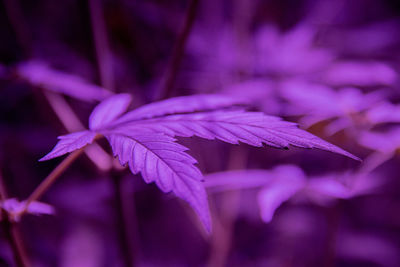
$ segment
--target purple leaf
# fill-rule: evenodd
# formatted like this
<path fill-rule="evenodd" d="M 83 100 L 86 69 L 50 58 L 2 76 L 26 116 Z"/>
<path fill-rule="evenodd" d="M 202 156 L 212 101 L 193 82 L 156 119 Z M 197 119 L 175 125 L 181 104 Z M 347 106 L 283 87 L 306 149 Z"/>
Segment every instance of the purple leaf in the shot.
<path fill-rule="evenodd" d="M 212 230 L 206 192 L 202 183 L 202 174 L 194 165 L 197 161 L 184 152 L 188 149 L 176 143 L 173 136 L 180 136 L 187 137 L 195 135 L 207 139 L 219 139 L 226 142 L 236 144 L 240 142 L 255 146 L 261 146 L 265 144 L 279 148 L 285 148 L 290 145 L 306 148 L 317 148 L 341 154 L 357 160 L 355 156 L 298 128 L 295 123 L 283 121 L 279 117 L 269 116 L 259 112 L 248 112 L 241 110 L 223 110 L 194 113 L 185 113 L 196 111 L 227 107 L 237 103 L 235 100 L 220 96 L 196 96 L 175 98 L 148 105 L 128 113 L 119 117 L 126 109 L 130 101 L 129 95 L 121 94 L 107 99 L 98 105 L 91 114 L 89 122 L 91 131 L 85 131 L 62 136 L 54 149 L 40 160 L 47 160 L 81 148 L 92 142 L 97 134 L 103 134 L 108 140 L 112 147 L 114 155 L 118 157 L 122 165 L 129 164 L 131 171 L 135 174 L 140 172 L 147 183 L 155 182 L 160 189 L 165 192 L 172 192 L 189 203 L 197 213 L 208 231 Z M 180 112 L 185 114 L 166 115 L 175 112 Z"/>
<path fill-rule="evenodd" d="M 282 165 L 270 170 L 244 170 L 213 173 L 206 176 L 206 187 L 212 192 L 226 191 L 229 190 L 246 189 L 256 187 L 260 187 L 262 188 L 258 195 L 258 202 L 262 219 L 266 222 L 270 222 L 277 208 L 306 186 L 307 182 L 305 175 L 299 167 L 292 165 Z"/>
<path fill-rule="evenodd" d="M 17 71 L 19 76 L 34 85 L 49 90 L 68 95 L 72 97 L 86 101 L 100 101 L 111 95 L 111 92 L 101 87 L 89 83 L 80 77 L 72 74 L 67 74 L 57 70 L 52 69 L 42 62 L 36 61 L 31 61 L 18 66 Z"/>
<path fill-rule="evenodd" d="M 222 93 L 242 100 L 247 103 L 251 103 L 251 105 L 257 107 L 262 111 L 268 114 L 280 114 L 282 108 L 281 105 L 281 101 L 278 96 L 279 96 L 279 87 L 275 83 L 268 79 L 253 79 L 251 80 L 245 81 L 227 86 L 223 88 Z"/>
<path fill-rule="evenodd" d="M 313 202 L 321 205 L 325 205 L 336 199 L 349 199 L 361 195 L 369 194 L 378 190 L 380 186 L 384 184 L 385 180 L 383 177 L 378 177 L 369 173 L 367 174 L 362 174 L 346 173 L 344 174 L 329 175 L 322 177 L 311 177 L 308 181 L 306 189 L 304 192 Z"/>
<path fill-rule="evenodd" d="M 298 128 L 295 123 L 283 121 L 279 117 L 269 116 L 262 113 L 254 112 L 246 112 L 242 110 L 236 111 L 219 111 L 190 114 L 172 115 L 159 118 L 137 121 L 121 124 L 116 123 L 114 127 L 123 131 L 142 131 L 147 130 L 157 133 L 164 133 L 173 136 L 189 137 L 195 135 L 207 139 L 217 139 L 237 145 L 239 141 L 254 146 L 260 147 L 264 144 L 278 148 L 286 148 L 290 145 L 305 148 L 316 148 L 344 155 L 357 160 L 360 159 L 342 149 L 327 142 L 309 133 Z"/>
<path fill-rule="evenodd" d="M 123 113 L 125 112 L 129 105 L 131 101 L 131 96 L 128 94 L 119 94 L 108 98 L 95 107 L 90 116 L 89 121 L 89 127 L 92 131 L 103 127 L 110 123 Z"/>
<path fill-rule="evenodd" d="M 326 130 L 328 134 L 333 134 L 341 130 L 353 127 L 361 122 L 354 119 L 360 117 L 361 113 L 382 103 L 386 94 L 385 91 L 380 90 L 364 94 L 358 88 L 343 88 L 337 91 L 325 86 L 299 81 L 294 80 L 282 84 L 282 95 L 288 102 L 286 113 L 288 115 L 302 115 L 300 122 L 304 127 L 309 127 L 319 122 L 331 120 Z"/>
<path fill-rule="evenodd" d="M 261 217 L 263 221 L 267 223 L 271 221 L 276 210 L 278 208 L 285 202 L 291 198 L 304 187 L 305 184 L 304 177 L 300 176 L 289 176 L 285 177 L 281 177 L 275 182 L 270 185 L 263 188 L 258 194 L 258 201 L 260 209 Z"/>
<path fill-rule="evenodd" d="M 396 127 L 385 132 L 365 132 L 361 134 L 361 136 L 358 140 L 359 144 L 363 146 L 372 150 L 378 151 L 385 154 L 391 154 L 400 147 L 400 127 Z"/>
<path fill-rule="evenodd" d="M 385 96 L 385 92 L 380 90 L 375 92 L 364 94 L 357 88 L 343 88 L 337 91 L 331 88 L 324 86 L 296 80 L 292 80 L 283 84 L 282 96 L 290 103 L 290 110 L 289 114 L 318 116 L 322 121 L 330 118 L 346 116 L 351 113 L 360 112 L 369 108 L 375 105 L 383 100 Z"/>
<path fill-rule="evenodd" d="M 332 198 L 340 198 L 344 199 L 348 198 L 352 195 L 351 188 L 338 180 L 332 177 L 324 177 L 322 178 L 316 178 L 310 179 L 307 186 L 307 190 L 310 190 L 313 194 L 322 195 L 318 197 L 320 197 L 327 198 L 325 197 Z M 323 201 L 318 201 L 321 202 Z"/>
<path fill-rule="evenodd" d="M 205 186 L 210 192 L 215 193 L 233 190 L 253 188 L 263 186 L 270 183 L 274 177 L 274 172 L 267 170 L 260 170 L 240 170 L 226 171 L 207 174 L 205 177 Z"/>
<path fill-rule="evenodd" d="M 399 123 L 400 121 L 400 105 L 395 105 L 389 102 L 384 102 L 379 105 L 375 106 L 367 111 L 366 114 L 367 120 L 373 125 L 387 123 Z"/>
<path fill-rule="evenodd" d="M 58 137 L 60 140 L 56 145 L 52 151 L 38 161 L 43 161 L 47 160 L 64 155 L 65 154 L 79 149 L 87 145 L 88 144 L 92 143 L 96 135 L 96 133 L 95 132 L 87 131 L 81 131 Z"/>
<path fill-rule="evenodd" d="M 328 84 L 332 86 L 342 86 L 346 85 L 359 86 L 361 87 L 366 86 L 391 85 L 396 81 L 397 75 L 395 71 L 387 65 L 382 63 L 374 62 L 339 62 L 341 63 L 336 63 L 323 74 L 321 78 L 321 81 Z"/>
<path fill-rule="evenodd" d="M 232 190 L 252 188 L 266 186 L 271 184 L 280 179 L 280 177 L 294 176 L 299 177 L 303 177 L 304 175 L 301 169 L 294 165 L 280 165 L 271 170 L 256 169 L 238 170 L 226 171 L 207 174 L 205 177 L 205 185 L 210 191 L 215 192 L 219 192 Z"/>
<path fill-rule="evenodd" d="M 243 104 L 247 102 L 246 100 L 219 95 L 194 95 L 192 96 L 186 96 L 176 97 L 161 101 L 151 103 L 138 108 L 125 114 L 120 120 L 123 121 L 129 121 L 149 118 L 178 113 L 186 113 L 200 111 L 204 111 L 230 107 L 234 105 Z"/>
<path fill-rule="evenodd" d="M 155 182 L 158 187 L 164 192 L 172 192 L 177 196 L 188 202 L 197 213 L 208 232 L 211 232 L 211 220 L 208 207 L 207 196 L 202 182 L 203 178 L 201 173 L 198 168 L 194 166 L 196 160 L 186 153 L 187 148 L 174 142 L 176 139 L 160 134 L 154 134 L 140 135 L 133 133 L 129 134 L 125 133 L 112 132 L 105 134 L 112 147 L 114 156 L 118 156 L 120 162 L 123 166 L 128 163 L 131 170 L 134 174 L 141 173 L 146 183 Z"/>
<path fill-rule="evenodd" d="M 305 187 L 307 182 L 306 177 L 302 170 L 298 167 L 293 165 L 282 165 L 277 167 L 272 170 L 272 179 L 271 183 L 264 186 L 257 196 L 259 206 L 260 210 L 260 214 L 263 221 L 267 223 L 271 221 L 276 211 L 283 203 L 287 201 L 300 191 Z"/>
<path fill-rule="evenodd" d="M 290 115 L 302 115 L 311 114 L 318 117 L 327 118 L 338 116 L 340 115 L 340 107 L 337 101 L 332 101 L 332 99 L 337 99 L 337 93 L 333 89 L 326 86 L 293 79 L 289 81 L 282 83 L 282 97 L 289 102 L 286 112 Z"/>
<path fill-rule="evenodd" d="M 332 61 L 333 55 L 329 50 L 317 48 L 313 43 L 317 33 L 314 28 L 304 25 L 298 26 L 288 32 L 284 33 L 279 32 L 276 26 L 269 25 L 264 27 L 257 33 L 255 42 L 257 54 L 256 59 L 257 59 L 256 66 L 259 71 L 270 73 L 277 73 L 287 75 L 305 74 L 319 70 Z"/>

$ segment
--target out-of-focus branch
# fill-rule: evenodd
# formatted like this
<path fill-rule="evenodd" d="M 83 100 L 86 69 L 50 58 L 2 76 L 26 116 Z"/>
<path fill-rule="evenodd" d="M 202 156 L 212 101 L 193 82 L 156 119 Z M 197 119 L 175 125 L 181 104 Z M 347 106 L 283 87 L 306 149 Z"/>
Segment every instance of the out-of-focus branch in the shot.
<path fill-rule="evenodd" d="M 118 235 L 123 257 L 124 262 L 127 267 L 131 267 L 135 265 L 135 259 L 137 251 L 133 250 L 133 245 L 129 237 L 132 237 L 129 234 L 125 209 L 127 205 L 127 201 L 125 201 L 124 195 L 124 191 L 122 185 L 122 178 L 119 172 L 111 171 L 112 181 L 114 185 L 115 194 L 115 198 L 116 216 L 117 216 L 116 220 Z M 136 226 L 136 222 L 134 222 L 133 228 Z"/>
<path fill-rule="evenodd" d="M 21 267 L 26 267 L 30 266 L 30 264 L 24 246 L 21 235 L 17 227 L 16 223 L 10 220 L 8 212 L 3 208 L 1 210 L 1 224 L 6 236 L 10 243 L 11 248 L 13 253 L 14 259 L 16 266 Z M 3 178 L 0 172 L 0 202 L 3 203 L 8 198 L 3 179 Z"/>
<path fill-rule="evenodd" d="M 84 127 L 75 113 L 66 101 L 61 95 L 51 92 L 43 91 L 46 98 L 59 119 L 68 132 L 73 132 L 83 130 L 86 128 Z M 85 150 L 85 152 L 88 157 L 96 166 L 99 170 L 106 171 L 110 170 L 112 167 L 112 159 L 98 144 L 94 143 Z"/>
<path fill-rule="evenodd" d="M 19 1 L 20 0 L 4 0 L 4 3 L 7 15 L 11 25 L 16 35 L 17 42 L 18 42 L 26 56 L 30 57 L 32 52 L 31 49 L 31 37 L 27 28 Z"/>
<path fill-rule="evenodd" d="M 211 252 L 208 264 L 209 267 L 221 266 L 225 266 L 231 247 L 235 222 L 238 214 L 238 209 L 241 192 L 240 190 L 223 193 L 221 206 L 219 212 L 216 212 L 216 207 L 212 210 L 214 223 L 213 222 L 214 232 L 211 245 Z M 248 151 L 241 147 L 233 147 L 230 152 L 230 157 L 227 169 L 230 170 L 246 168 L 248 157 Z"/>
<path fill-rule="evenodd" d="M 92 28 L 93 35 L 96 52 L 97 60 L 101 82 L 102 86 L 109 90 L 114 91 L 114 77 L 112 67 L 112 55 L 109 46 L 106 27 L 104 20 L 103 11 L 100 0 L 89 0 L 89 6 Z"/>
<path fill-rule="evenodd" d="M 185 19 L 183 27 L 174 46 L 172 56 L 168 66 L 164 77 L 161 83 L 159 97 L 157 98 L 162 99 L 172 97 L 174 93 L 173 89 L 174 85 L 181 62 L 185 51 L 185 47 L 196 17 L 199 1 L 200 0 L 192 0 L 188 8 Z"/>
<path fill-rule="evenodd" d="M 222 199 L 221 206 L 219 212 L 216 211 L 216 207 L 213 207 L 212 211 L 213 217 L 213 231 L 214 233 L 211 240 L 211 254 L 207 266 L 212 267 L 222 266 L 226 266 L 227 258 L 228 258 L 231 247 L 233 236 L 234 227 L 237 216 L 239 203 L 240 199 L 240 191 L 232 191 L 230 192 L 225 192 Z"/>

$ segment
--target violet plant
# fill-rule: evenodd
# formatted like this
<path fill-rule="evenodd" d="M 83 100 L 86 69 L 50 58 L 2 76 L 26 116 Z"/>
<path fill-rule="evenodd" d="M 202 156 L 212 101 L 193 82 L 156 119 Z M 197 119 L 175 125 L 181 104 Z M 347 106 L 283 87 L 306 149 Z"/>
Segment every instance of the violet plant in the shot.
<path fill-rule="evenodd" d="M 399 266 L 398 182 L 399 127 L 398 54 L 400 47 L 398 11 L 390 1 L 273 1 L 192 1 L 162 3 L 158 1 L 66 1 L 54 5 L 44 2 L 34 7 L 22 1 L 6 0 L 0 10 L 0 32 L 4 37 L 0 50 L 0 85 L 4 97 L 0 97 L 0 109 L 4 122 L 0 126 L 0 217 L 4 238 L 0 239 L 0 265 L 31 266 L 271 266 Z M 342 155 L 308 150 L 314 148 Z M 54 148 L 37 162 L 55 142 Z"/>

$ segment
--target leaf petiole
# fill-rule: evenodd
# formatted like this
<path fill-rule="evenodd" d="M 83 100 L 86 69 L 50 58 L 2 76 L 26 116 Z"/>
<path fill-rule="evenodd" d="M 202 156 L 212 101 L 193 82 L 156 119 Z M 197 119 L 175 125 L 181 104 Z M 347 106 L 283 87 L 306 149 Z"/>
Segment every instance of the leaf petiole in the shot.
<path fill-rule="evenodd" d="M 84 151 L 87 146 L 85 146 L 75 151 L 70 154 L 51 172 L 31 194 L 26 201 L 24 207 L 18 215 L 19 217 L 23 215 L 27 212 L 29 206 L 32 202 L 36 201 L 41 198 L 44 193 L 50 188 L 57 179 Z M 97 134 L 93 141 L 98 139 L 102 136 L 99 134 Z"/>

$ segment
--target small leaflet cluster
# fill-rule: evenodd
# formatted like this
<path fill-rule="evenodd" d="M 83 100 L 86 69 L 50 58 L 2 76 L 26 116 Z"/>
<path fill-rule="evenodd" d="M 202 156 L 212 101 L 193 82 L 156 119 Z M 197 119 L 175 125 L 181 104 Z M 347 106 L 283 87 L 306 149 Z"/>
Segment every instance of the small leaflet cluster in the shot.
<path fill-rule="evenodd" d="M 114 156 L 118 158 L 122 166 L 127 164 L 134 175 L 140 172 L 146 183 L 154 182 L 164 192 L 172 192 L 178 197 L 186 201 L 195 210 L 207 231 L 211 232 L 211 221 L 206 192 L 204 187 L 202 174 L 196 166 L 197 161 L 185 151 L 189 149 L 175 142 L 175 136 L 187 137 L 196 136 L 207 139 L 216 139 L 233 144 L 244 143 L 261 148 L 263 144 L 277 148 L 286 148 L 290 145 L 303 148 L 316 148 L 340 154 L 358 160 L 358 158 L 340 148 L 298 128 L 296 124 L 284 121 L 277 117 L 269 116 L 259 112 L 249 112 L 237 106 L 240 102 L 232 98 L 215 95 L 198 95 L 173 98 L 149 104 L 125 113 L 131 101 L 130 94 L 118 94 L 108 98 L 95 107 L 89 119 L 89 130 L 77 132 L 59 137 L 59 141 L 51 152 L 40 160 L 48 160 L 82 148 L 94 141 L 97 135 L 104 135 L 112 147 Z"/>

